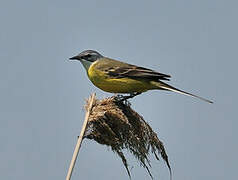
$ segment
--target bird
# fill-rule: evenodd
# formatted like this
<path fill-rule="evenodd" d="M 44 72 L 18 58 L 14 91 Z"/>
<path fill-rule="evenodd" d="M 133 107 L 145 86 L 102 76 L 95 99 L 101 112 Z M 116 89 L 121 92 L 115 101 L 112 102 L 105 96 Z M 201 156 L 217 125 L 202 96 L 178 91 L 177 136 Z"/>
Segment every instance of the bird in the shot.
<path fill-rule="evenodd" d="M 104 91 L 107 92 L 119 94 L 129 94 L 129 96 L 125 96 L 124 100 L 125 99 L 133 98 L 134 97 L 149 90 L 163 90 L 170 91 L 197 98 L 201 100 L 205 101 L 209 103 L 214 103 L 209 100 L 199 96 L 184 91 L 174 87 L 164 82 L 170 80 L 171 76 L 166 74 L 155 71 L 147 68 L 134 65 L 123 62 L 110 58 L 104 56 L 94 50 L 86 50 L 68 59 L 73 60 L 77 60 L 81 62 L 85 69 L 89 79 L 95 86 Z"/>

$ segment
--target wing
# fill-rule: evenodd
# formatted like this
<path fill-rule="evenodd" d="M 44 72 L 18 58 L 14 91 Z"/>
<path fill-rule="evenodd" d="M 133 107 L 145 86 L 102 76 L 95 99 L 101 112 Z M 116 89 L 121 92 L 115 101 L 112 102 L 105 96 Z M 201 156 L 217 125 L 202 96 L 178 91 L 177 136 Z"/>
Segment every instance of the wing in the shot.
<path fill-rule="evenodd" d="M 109 76 L 116 78 L 123 78 L 125 77 L 137 79 L 146 79 L 158 81 L 159 80 L 168 80 L 169 82 L 170 75 L 160 73 L 143 67 L 139 67 L 134 65 L 129 64 L 120 62 L 117 61 L 117 63 L 115 62 L 110 68 L 106 69 L 104 69 Z"/>

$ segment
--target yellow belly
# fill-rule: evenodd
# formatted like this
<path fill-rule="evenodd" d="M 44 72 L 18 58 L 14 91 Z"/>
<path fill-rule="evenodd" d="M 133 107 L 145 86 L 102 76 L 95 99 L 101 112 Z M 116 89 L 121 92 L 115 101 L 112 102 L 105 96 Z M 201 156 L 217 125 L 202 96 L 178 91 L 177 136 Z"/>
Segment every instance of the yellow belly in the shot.
<path fill-rule="evenodd" d="M 104 91 L 114 93 L 127 93 L 140 92 L 144 92 L 151 89 L 157 89 L 157 87 L 151 84 L 150 81 L 137 80 L 128 78 L 120 78 L 116 79 L 109 77 L 104 74 L 105 73 L 94 68 L 92 68 L 93 66 L 88 69 L 88 76 L 92 83 L 99 88 Z"/>

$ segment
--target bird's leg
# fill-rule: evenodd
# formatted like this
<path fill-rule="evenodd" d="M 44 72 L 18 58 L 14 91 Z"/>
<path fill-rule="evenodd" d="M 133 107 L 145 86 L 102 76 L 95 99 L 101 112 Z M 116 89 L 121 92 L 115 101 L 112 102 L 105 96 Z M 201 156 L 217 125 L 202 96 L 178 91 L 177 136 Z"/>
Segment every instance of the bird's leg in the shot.
<path fill-rule="evenodd" d="M 135 92 L 133 93 L 129 93 L 131 94 L 127 96 L 119 95 L 117 96 L 119 101 L 124 101 L 134 97 L 141 94 L 141 92 Z"/>
<path fill-rule="evenodd" d="M 124 100 L 127 100 L 141 94 L 141 92 L 134 92 L 136 93 L 132 93 L 128 96 L 124 96 Z"/>

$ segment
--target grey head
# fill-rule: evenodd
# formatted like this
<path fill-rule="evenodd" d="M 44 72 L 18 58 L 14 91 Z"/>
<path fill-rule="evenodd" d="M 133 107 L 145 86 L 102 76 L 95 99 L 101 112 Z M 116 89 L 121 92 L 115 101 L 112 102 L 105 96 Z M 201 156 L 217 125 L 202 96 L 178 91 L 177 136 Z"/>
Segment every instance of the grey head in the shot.
<path fill-rule="evenodd" d="M 96 51 L 92 50 L 86 50 L 84 51 L 79 54 L 75 56 L 70 58 L 70 60 L 78 60 L 82 61 L 82 60 L 91 62 L 91 63 L 103 57 L 101 54 Z"/>
<path fill-rule="evenodd" d="M 79 54 L 75 56 L 70 58 L 70 60 L 79 60 L 81 62 L 84 67 L 87 72 L 92 63 L 98 60 L 99 59 L 104 57 L 96 51 L 92 50 L 86 50 L 84 51 Z"/>

